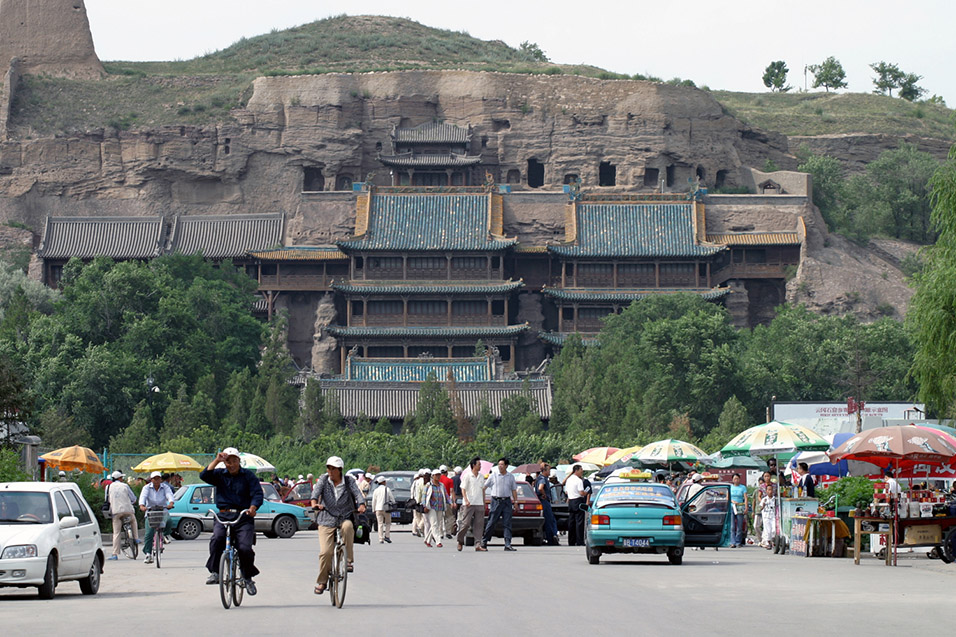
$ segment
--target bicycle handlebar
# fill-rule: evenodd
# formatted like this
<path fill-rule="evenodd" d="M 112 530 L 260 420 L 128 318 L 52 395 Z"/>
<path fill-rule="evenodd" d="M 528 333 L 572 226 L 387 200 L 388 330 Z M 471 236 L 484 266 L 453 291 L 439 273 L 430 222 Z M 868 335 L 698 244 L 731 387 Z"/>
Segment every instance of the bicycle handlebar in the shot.
<path fill-rule="evenodd" d="M 241 511 L 238 517 L 234 520 L 230 522 L 228 521 L 224 521 L 219 518 L 218 512 L 210 510 L 210 512 L 214 519 L 224 526 L 230 527 L 234 525 L 240 521 L 244 515 L 248 515 L 246 510 Z"/>

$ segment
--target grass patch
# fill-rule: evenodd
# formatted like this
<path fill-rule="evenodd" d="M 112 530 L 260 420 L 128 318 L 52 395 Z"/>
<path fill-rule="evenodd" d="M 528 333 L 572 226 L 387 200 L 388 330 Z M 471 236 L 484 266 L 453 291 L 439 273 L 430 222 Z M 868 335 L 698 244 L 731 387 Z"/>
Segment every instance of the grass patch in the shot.
<path fill-rule="evenodd" d="M 713 90 L 712 95 L 720 102 L 725 111 L 756 127 L 789 135 L 815 135 L 861 133 L 899 135 L 912 134 L 946 140 L 956 141 L 956 129 L 953 125 L 953 110 L 940 105 L 928 103 L 913 103 L 897 98 L 864 93 L 741 93 Z"/>

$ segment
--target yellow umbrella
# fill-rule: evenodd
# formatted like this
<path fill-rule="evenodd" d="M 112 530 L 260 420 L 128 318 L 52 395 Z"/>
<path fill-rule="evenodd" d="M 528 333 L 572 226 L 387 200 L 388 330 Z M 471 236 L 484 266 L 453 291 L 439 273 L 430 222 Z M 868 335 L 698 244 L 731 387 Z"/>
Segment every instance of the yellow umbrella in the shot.
<path fill-rule="evenodd" d="M 593 463 L 599 466 L 606 466 L 610 464 L 606 458 L 619 450 L 615 447 L 597 447 L 582 452 L 573 456 L 573 459 L 579 462 Z"/>
<path fill-rule="evenodd" d="M 46 466 L 66 471 L 71 470 L 78 470 L 90 473 L 97 473 L 104 472 L 105 468 L 95 453 L 90 448 L 75 445 L 55 450 L 41 456 L 46 462 Z"/>
<path fill-rule="evenodd" d="M 167 452 L 147 458 L 136 466 L 132 468 L 132 472 L 143 473 L 155 471 L 202 471 L 205 467 L 192 458 L 185 455 L 171 452 Z"/>
<path fill-rule="evenodd" d="M 608 465 L 637 453 L 644 448 L 644 445 L 637 445 L 635 446 L 621 449 L 606 458 L 606 460 Z"/>

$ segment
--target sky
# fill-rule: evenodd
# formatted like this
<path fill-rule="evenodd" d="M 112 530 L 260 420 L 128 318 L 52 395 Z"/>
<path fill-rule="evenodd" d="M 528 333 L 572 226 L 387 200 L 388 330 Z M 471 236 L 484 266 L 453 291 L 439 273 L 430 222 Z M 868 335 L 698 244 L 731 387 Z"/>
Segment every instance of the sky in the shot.
<path fill-rule="evenodd" d="M 790 70 L 788 80 L 795 90 L 804 88 L 804 68 L 833 55 L 844 65 L 850 92 L 873 91 L 871 63 L 882 61 L 895 63 L 904 71 L 924 76 L 919 85 L 956 108 L 956 38 L 950 33 L 956 22 L 956 3 L 951 0 L 869 0 L 733 1 L 721 3 L 691 0 L 675 3 L 627 0 L 605 0 L 594 5 L 566 0 L 488 0 L 479 4 L 428 0 L 342 2 L 335 0 L 85 0 L 96 50 L 101 60 L 185 60 L 226 47 L 243 37 L 250 37 L 336 15 L 387 15 L 406 17 L 432 27 L 466 32 L 483 40 L 502 40 L 515 48 L 524 40 L 536 43 L 555 64 L 589 64 L 620 73 L 653 75 L 666 80 L 677 76 L 716 90 L 763 92 L 762 73 L 771 60 L 784 60 Z"/>

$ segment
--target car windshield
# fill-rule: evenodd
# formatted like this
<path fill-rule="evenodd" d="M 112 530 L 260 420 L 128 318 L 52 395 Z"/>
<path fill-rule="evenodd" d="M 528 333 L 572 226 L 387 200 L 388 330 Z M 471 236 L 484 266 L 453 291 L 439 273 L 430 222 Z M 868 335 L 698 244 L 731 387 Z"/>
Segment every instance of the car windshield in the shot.
<path fill-rule="evenodd" d="M 265 499 L 269 501 L 279 502 L 281 500 L 275 488 L 271 483 L 266 483 L 264 481 L 261 485 Z"/>
<path fill-rule="evenodd" d="M 0 494 L 0 524 L 27 524 L 50 523 L 53 518 L 50 497 L 48 493 L 40 492 L 15 492 L 5 491 Z"/>
<path fill-rule="evenodd" d="M 648 504 L 668 506 L 676 506 L 674 495 L 670 488 L 664 485 L 645 483 L 629 484 L 610 484 L 603 487 L 600 491 L 595 502 L 595 507 L 599 508 L 607 506 L 641 504 Z"/>
<path fill-rule="evenodd" d="M 173 499 L 176 501 L 180 500 L 186 493 L 189 487 L 185 486 L 182 486 L 173 494 Z"/>
<path fill-rule="evenodd" d="M 517 492 L 519 498 L 534 498 L 536 497 L 532 486 L 526 482 L 517 482 Z"/>
<path fill-rule="evenodd" d="M 386 478 L 386 484 L 394 493 L 403 494 L 410 494 L 413 478 L 413 474 L 405 475 L 397 475 L 379 474 Z"/>

